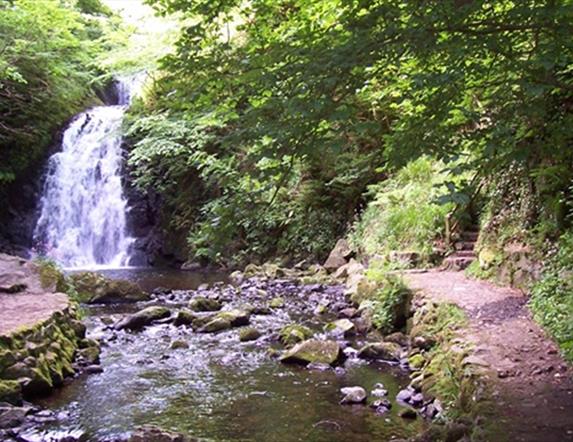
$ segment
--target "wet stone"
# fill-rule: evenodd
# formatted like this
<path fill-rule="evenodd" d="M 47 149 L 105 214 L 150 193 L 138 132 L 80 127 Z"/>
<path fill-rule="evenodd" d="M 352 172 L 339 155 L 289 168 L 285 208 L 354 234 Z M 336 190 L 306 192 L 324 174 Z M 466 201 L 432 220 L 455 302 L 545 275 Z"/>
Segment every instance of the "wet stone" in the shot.
<path fill-rule="evenodd" d="M 356 385 L 355 387 L 345 387 L 340 390 L 344 396 L 340 402 L 342 404 L 360 404 L 366 402 L 367 395 L 365 389 Z"/>

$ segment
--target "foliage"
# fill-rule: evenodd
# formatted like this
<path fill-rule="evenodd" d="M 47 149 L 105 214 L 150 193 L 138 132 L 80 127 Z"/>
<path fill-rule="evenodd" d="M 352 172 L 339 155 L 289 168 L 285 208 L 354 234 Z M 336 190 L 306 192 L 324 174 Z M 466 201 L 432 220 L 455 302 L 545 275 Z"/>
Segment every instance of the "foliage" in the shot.
<path fill-rule="evenodd" d="M 75 1 L 44 0 L 40 2 L 33 0 L 14 0 L 0 4 L 0 116 L 0 151 L 2 158 L 0 169 L 0 187 L 12 181 L 43 154 L 55 128 L 96 97 L 90 87 L 98 72 L 93 61 L 100 49 L 98 38 L 103 36 L 100 22 L 106 18 L 89 15 L 87 11 L 99 14 L 106 11 L 97 0 L 83 1 L 76 7 Z"/>
<path fill-rule="evenodd" d="M 545 2 L 540 0 L 514 1 L 414 1 L 270 0 L 238 1 L 146 0 L 164 15 L 177 13 L 186 20 L 173 53 L 161 60 L 161 73 L 145 106 L 138 114 L 156 116 L 185 127 L 207 143 L 181 155 L 179 165 L 193 163 L 180 178 L 184 184 L 197 169 L 201 174 L 201 185 L 206 192 L 196 212 L 184 214 L 189 193 L 168 197 L 168 208 L 189 233 L 192 253 L 217 261 L 291 253 L 293 241 L 313 256 L 321 256 L 344 230 L 363 202 L 360 197 L 365 187 L 424 154 L 438 159 L 456 176 L 468 170 L 483 178 L 517 163 L 537 185 L 551 183 L 542 194 L 542 203 L 551 217 L 563 204 L 552 204 L 553 194 L 566 201 L 570 193 L 571 135 L 566 129 L 571 123 L 572 8 L 568 1 Z M 415 207 L 406 207 L 387 223 L 393 231 L 389 247 L 416 247 L 427 253 L 435 233 L 435 210 L 424 214 L 417 224 Z M 469 201 L 466 180 L 450 180 L 441 200 L 456 203 Z M 152 169 L 155 177 L 172 174 L 173 159 L 169 156 Z M 407 231 L 414 232 L 412 244 L 401 242 Z M 182 147 L 194 146 L 194 141 L 175 138 Z M 369 211 L 364 224 L 374 223 L 374 209 Z M 406 197 L 422 198 L 421 190 Z M 144 130 L 138 134 L 143 141 L 149 135 Z M 147 146 L 155 138 L 151 128 Z"/>
<path fill-rule="evenodd" d="M 369 297 L 369 298 L 361 303 L 360 308 L 370 309 L 373 326 L 383 333 L 388 334 L 404 326 L 408 315 L 411 296 L 411 292 L 400 277 L 396 275 L 388 273 L 387 269 L 383 267 L 373 267 L 368 270 L 366 275 L 368 279 L 376 284 L 376 288 Z"/>
<path fill-rule="evenodd" d="M 438 198 L 446 193 L 445 183 L 446 175 L 443 171 L 443 166 L 426 158 L 421 158 L 410 163 L 388 179 L 369 188 L 372 199 L 359 221 L 355 224 L 351 235 L 351 239 L 355 247 L 366 255 L 376 255 L 387 256 L 391 250 L 405 250 L 418 252 L 427 257 L 432 251 L 435 240 L 443 233 L 446 214 L 452 210 L 452 203 L 438 204 Z"/>
<path fill-rule="evenodd" d="M 541 279 L 535 283 L 531 291 L 531 297 L 529 305 L 535 319 L 550 333 L 560 346 L 564 356 L 569 362 L 573 361 L 573 244 L 573 234 L 569 232 L 562 236 L 547 263 Z"/>

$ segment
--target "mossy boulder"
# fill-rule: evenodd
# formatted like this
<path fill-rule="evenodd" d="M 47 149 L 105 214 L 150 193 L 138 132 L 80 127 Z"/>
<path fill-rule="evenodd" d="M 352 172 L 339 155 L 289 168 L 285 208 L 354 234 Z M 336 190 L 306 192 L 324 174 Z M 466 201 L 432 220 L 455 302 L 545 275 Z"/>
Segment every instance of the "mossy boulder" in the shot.
<path fill-rule="evenodd" d="M 113 280 L 106 278 L 102 275 L 95 272 L 84 272 L 72 275 L 70 278 L 72 284 L 77 291 L 80 302 L 91 304 L 133 303 L 148 300 L 150 299 L 150 295 L 139 288 L 138 284 L 125 280 Z"/>
<path fill-rule="evenodd" d="M 223 311 L 218 313 L 215 317 L 217 319 L 221 319 L 229 322 L 232 327 L 238 327 L 248 325 L 250 322 L 250 314 L 246 311 L 238 309 L 232 309 L 234 310 Z"/>
<path fill-rule="evenodd" d="M 177 314 L 174 320 L 174 325 L 177 326 L 186 325 L 184 326 L 192 325 L 193 323 L 197 318 L 197 316 L 193 313 L 189 311 L 185 310 L 180 310 Z"/>
<path fill-rule="evenodd" d="M 408 362 L 410 367 L 417 370 L 421 369 L 424 365 L 426 361 L 423 355 L 418 353 L 413 355 L 408 358 Z"/>
<path fill-rule="evenodd" d="M 302 325 L 296 324 L 291 324 L 282 328 L 279 334 L 282 343 L 287 346 L 291 346 L 311 338 L 313 336 L 313 332 L 309 328 Z"/>
<path fill-rule="evenodd" d="M 208 298 L 201 296 L 197 296 L 191 300 L 189 304 L 189 307 L 192 311 L 199 312 L 219 311 L 222 307 L 221 303 L 215 299 Z"/>
<path fill-rule="evenodd" d="M 208 322 L 197 331 L 203 333 L 214 333 L 220 331 L 226 330 L 232 327 L 230 320 L 220 317 L 216 317 Z"/>
<path fill-rule="evenodd" d="M 239 340 L 242 342 L 253 341 L 258 339 L 261 335 L 260 331 L 253 327 L 249 327 L 242 329 L 239 334 Z"/>
<path fill-rule="evenodd" d="M 148 307 L 117 322 L 114 327 L 117 330 L 121 330 L 125 329 L 132 330 L 139 330 L 149 325 L 158 320 L 166 318 L 170 316 L 170 310 L 164 307 L 158 306 L 151 306 L 153 307 Z"/>
<path fill-rule="evenodd" d="M 22 402 L 22 388 L 20 383 L 16 380 L 0 380 L 0 402 L 5 402 L 9 403 L 13 405 L 20 405 Z"/>
<path fill-rule="evenodd" d="M 330 323 L 326 324 L 325 330 L 337 336 L 343 336 L 348 337 L 356 332 L 356 328 L 353 322 L 348 319 L 344 318 L 345 319 L 340 319 Z"/>
<path fill-rule="evenodd" d="M 297 344 L 292 348 L 283 353 L 279 359 L 281 362 L 288 363 L 296 363 L 306 365 L 312 363 L 319 363 L 333 365 L 340 359 L 342 354 L 340 346 L 336 341 L 328 340 L 323 340 L 311 339 Z"/>
<path fill-rule="evenodd" d="M 186 341 L 182 340 L 174 340 L 170 345 L 170 349 L 174 350 L 181 349 L 187 349 L 189 348 L 189 344 Z"/>
<path fill-rule="evenodd" d="M 400 360 L 402 352 L 402 348 L 398 344 L 390 342 L 379 342 L 377 343 L 373 343 L 367 344 L 361 348 L 358 354 L 360 358 L 377 360 L 398 361 Z"/>

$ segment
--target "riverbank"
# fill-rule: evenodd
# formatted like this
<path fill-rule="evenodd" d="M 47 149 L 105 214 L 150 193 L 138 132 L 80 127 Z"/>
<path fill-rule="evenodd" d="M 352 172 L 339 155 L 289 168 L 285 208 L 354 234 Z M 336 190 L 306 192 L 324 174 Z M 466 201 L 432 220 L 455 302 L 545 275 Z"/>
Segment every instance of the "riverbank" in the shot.
<path fill-rule="evenodd" d="M 464 311 L 468 319 L 467 325 L 458 331 L 459 339 L 473 348 L 469 362 L 480 367 L 480 372 L 489 387 L 496 413 L 496 426 L 500 431 L 493 435 L 498 440 L 533 442 L 557 442 L 573 440 L 573 423 L 571 415 L 573 408 L 573 382 L 570 368 L 559 354 L 557 346 L 532 319 L 526 305 L 527 299 L 519 290 L 498 287 L 486 282 L 467 279 L 462 272 L 445 272 L 432 271 L 421 273 L 411 273 L 404 275 L 408 285 L 429 302 L 454 304 Z"/>

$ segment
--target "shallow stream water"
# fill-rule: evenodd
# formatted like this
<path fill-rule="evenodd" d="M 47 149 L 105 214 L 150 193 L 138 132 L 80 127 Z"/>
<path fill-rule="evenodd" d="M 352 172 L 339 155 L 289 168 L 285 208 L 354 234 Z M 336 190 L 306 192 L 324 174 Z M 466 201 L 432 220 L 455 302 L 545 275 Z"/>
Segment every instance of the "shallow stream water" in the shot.
<path fill-rule="evenodd" d="M 315 371 L 299 366 L 282 364 L 269 354 L 269 348 L 283 349 L 276 337 L 280 328 L 293 322 L 302 323 L 317 331 L 320 338 L 325 322 L 337 318 L 333 312 L 319 318 L 313 312 L 317 305 L 326 304 L 331 311 L 345 301 L 340 287 L 300 286 L 295 282 L 250 280 L 238 288 L 224 284 L 225 275 L 175 271 L 121 270 L 107 275 L 132 279 L 148 290 L 158 287 L 175 290 L 155 296 L 151 304 L 168 306 L 175 313 L 197 294 L 219 298 L 227 309 L 244 305 L 265 306 L 272 297 L 281 296 L 286 300 L 284 308 L 271 309 L 271 314 L 251 316 L 251 325 L 263 333 L 257 341 L 239 342 L 239 327 L 215 334 L 194 332 L 190 327 L 176 327 L 170 323 L 152 325 L 137 333 L 115 331 L 106 325 L 147 305 L 127 306 L 103 306 L 86 308 L 88 335 L 102 340 L 102 373 L 81 376 L 39 404 L 56 412 L 58 421 L 41 430 L 80 431 L 91 441 L 121 440 L 138 426 L 152 424 L 207 440 L 222 441 L 384 441 L 411 435 L 421 429 L 423 422 L 398 418 L 399 405 L 393 400 L 399 390 L 408 383 L 408 376 L 399 366 L 364 361 L 351 356 L 336 370 Z M 378 382 L 383 384 L 394 406 L 388 413 L 378 414 L 366 405 L 340 405 L 340 387 L 360 385 L 370 392 Z M 340 341 L 342 346 L 358 348 L 364 343 L 364 336 Z M 173 350 L 169 347 L 174 340 L 184 340 L 190 348 Z M 209 289 L 195 290 L 205 282 L 211 284 Z"/>

